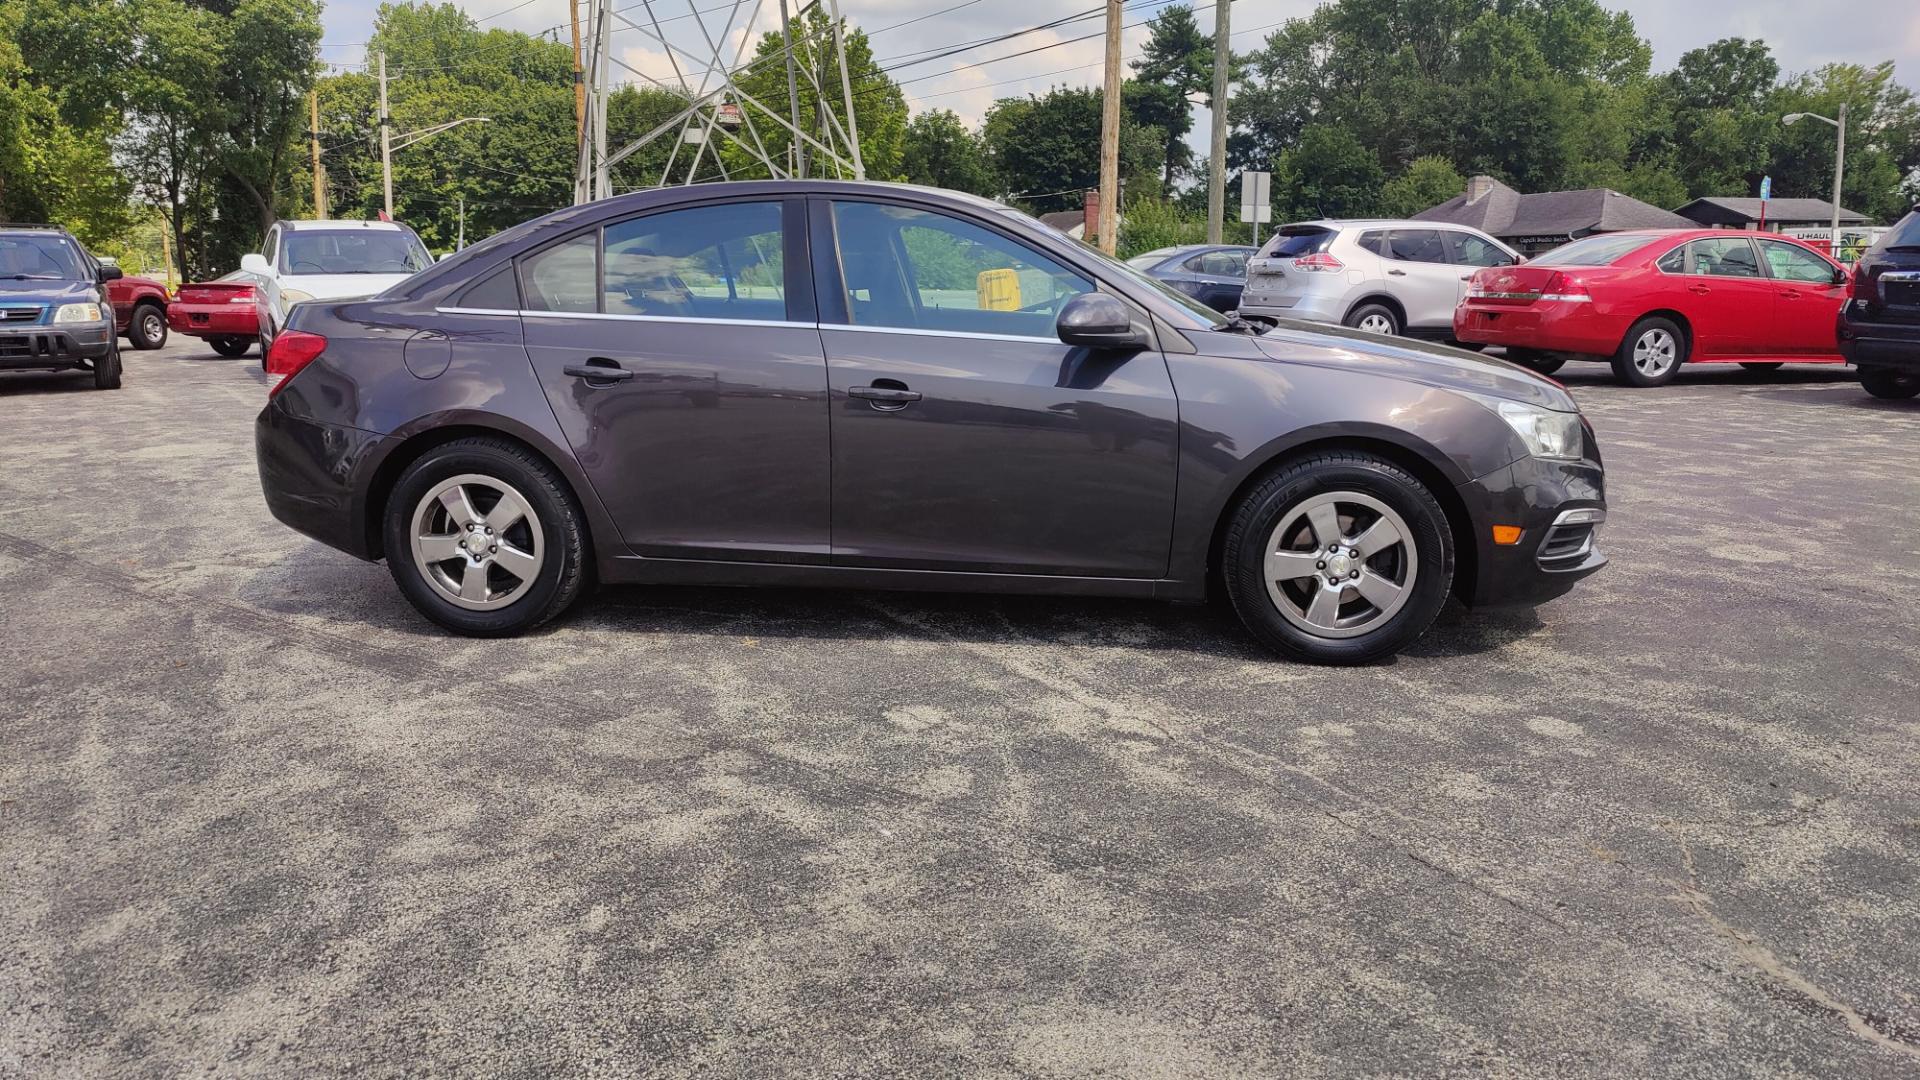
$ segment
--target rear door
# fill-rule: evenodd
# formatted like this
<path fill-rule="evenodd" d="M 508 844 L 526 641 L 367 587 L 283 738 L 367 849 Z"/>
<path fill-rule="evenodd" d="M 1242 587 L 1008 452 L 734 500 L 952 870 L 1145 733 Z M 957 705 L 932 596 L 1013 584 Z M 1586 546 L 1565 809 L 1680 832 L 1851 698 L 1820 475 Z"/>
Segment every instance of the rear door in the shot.
<path fill-rule="evenodd" d="M 1753 241 L 1742 234 L 1693 240 L 1676 256 L 1672 253 L 1658 261 L 1659 270 L 1673 275 L 1665 298 L 1686 317 L 1692 329 L 1691 356 L 1696 359 L 1765 355 L 1783 351 L 1775 332 L 1775 288 L 1762 271 Z"/>
<path fill-rule="evenodd" d="M 1150 578 L 1166 574 L 1172 524 L 1178 414 L 1167 364 L 1155 349 L 1126 352 L 1068 347 L 1057 339 L 1053 321 L 1064 302 L 1096 287 L 1091 279 L 1034 247 L 997 222 L 871 199 L 814 200 L 814 264 L 831 395 L 834 562 L 849 565 L 1004 573 Z"/>
<path fill-rule="evenodd" d="M 654 211 L 581 232 L 519 259 L 526 350 L 571 446 L 627 543 L 638 553 L 655 557 L 825 563 L 830 559 L 829 450 L 825 365 L 805 271 L 804 201 L 762 198 Z"/>
<path fill-rule="evenodd" d="M 1844 274 L 1837 265 L 1808 249 L 1787 241 L 1756 237 L 1775 294 L 1774 315 L 1781 351 L 1797 355 L 1826 356 L 1837 354 L 1836 324 L 1839 311 L 1847 296 Z"/>
<path fill-rule="evenodd" d="M 1452 326 L 1452 314 L 1461 294 L 1460 270 L 1451 264 L 1441 230 L 1395 228 L 1388 231 L 1381 254 L 1387 291 L 1399 300 L 1407 315 L 1407 329 L 1431 331 Z"/>

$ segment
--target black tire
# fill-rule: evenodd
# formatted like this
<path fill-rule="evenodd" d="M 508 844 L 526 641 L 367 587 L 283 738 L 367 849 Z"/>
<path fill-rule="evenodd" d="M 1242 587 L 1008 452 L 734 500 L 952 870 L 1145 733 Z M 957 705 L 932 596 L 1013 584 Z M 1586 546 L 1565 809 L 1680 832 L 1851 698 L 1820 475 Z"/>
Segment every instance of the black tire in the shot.
<path fill-rule="evenodd" d="M 135 349 L 144 351 L 161 349 L 168 339 L 168 328 L 164 308 L 157 303 L 143 302 L 135 306 L 129 318 L 127 338 Z"/>
<path fill-rule="evenodd" d="M 1774 372 L 1785 366 L 1784 362 L 1742 362 L 1739 366 L 1749 371 L 1764 373 Z"/>
<path fill-rule="evenodd" d="M 122 387 L 122 361 L 117 341 L 111 341 L 106 355 L 92 362 L 92 368 L 95 388 L 101 390 L 114 390 Z"/>
<path fill-rule="evenodd" d="M 562 476 L 525 446 L 501 438 L 472 436 L 433 449 L 407 467 L 394 486 L 384 509 L 384 537 L 388 568 L 400 590 L 420 613 L 447 629 L 474 637 L 504 637 L 524 632 L 558 616 L 577 599 L 587 582 L 590 564 L 588 539 L 582 513 Z M 543 555 L 539 567 L 504 605 L 490 610 L 472 610 L 446 597 L 413 556 L 412 519 L 422 500 L 445 480 L 470 474 L 510 486 L 530 507 L 532 523 L 539 525 Z M 476 510 L 490 509 L 476 502 Z"/>
<path fill-rule="evenodd" d="M 1643 388 L 1661 386 L 1673 381 L 1690 355 L 1690 343 L 1681 328 L 1670 319 L 1655 316 L 1641 319 L 1630 328 L 1612 360 L 1612 367 L 1617 380 L 1624 385 Z M 1644 359 L 1637 358 L 1642 345 L 1647 347 L 1649 355 Z M 1665 366 L 1657 366 L 1663 358 Z"/>
<path fill-rule="evenodd" d="M 1349 312 L 1343 324 L 1350 328 L 1360 329 L 1371 320 L 1384 320 L 1385 329 L 1374 330 L 1373 332 L 1396 336 L 1402 333 L 1403 327 L 1399 316 L 1388 306 L 1378 303 L 1364 303 Z"/>
<path fill-rule="evenodd" d="M 1506 355 L 1508 360 L 1541 375 L 1550 375 L 1564 366 L 1567 361 L 1566 355 L 1561 353 L 1552 353 L 1536 349 L 1516 348 L 1508 348 Z"/>
<path fill-rule="evenodd" d="M 1920 373 L 1906 372 L 1874 367 L 1861 367 L 1859 371 L 1859 378 L 1862 386 L 1868 393 L 1877 398 L 1892 400 L 1910 399 L 1920 394 Z"/>
<path fill-rule="evenodd" d="M 210 347 L 220 356 L 230 358 L 237 358 L 245 355 L 253 343 L 246 338 L 213 337 L 206 339 Z"/>
<path fill-rule="evenodd" d="M 1328 452 L 1288 463 L 1259 483 L 1232 509 L 1223 551 L 1222 572 L 1227 594 L 1241 620 L 1258 640 L 1283 657 L 1322 664 L 1360 664 L 1390 656 L 1415 640 L 1429 627 L 1446 602 L 1452 585 L 1455 558 L 1453 538 L 1444 510 L 1425 485 L 1395 464 L 1363 452 Z M 1340 636 L 1311 632 L 1296 622 L 1303 613 L 1283 614 L 1280 603 L 1299 603 L 1311 612 L 1311 598 L 1323 590 L 1320 573 L 1339 574 L 1340 567 L 1325 562 L 1302 579 L 1277 582 L 1270 591 L 1266 566 L 1268 546 L 1286 545 L 1291 554 L 1319 557 L 1319 530 L 1311 526 L 1299 542 L 1274 534 L 1284 526 L 1293 529 L 1302 509 L 1318 499 L 1349 498 L 1357 495 L 1391 510 L 1407 528 L 1414 557 L 1410 564 L 1401 549 L 1389 547 L 1351 564 L 1361 573 L 1383 571 L 1390 577 L 1396 566 L 1412 579 L 1398 581 L 1407 594 L 1390 613 L 1356 589 L 1350 594 L 1336 590 L 1335 619 L 1362 619 Z M 1357 509 L 1353 516 L 1335 516 L 1340 531 L 1366 529 Z M 1380 622 L 1370 627 L 1363 621 L 1369 608 Z M 1350 604 L 1361 611 L 1341 616 Z"/>

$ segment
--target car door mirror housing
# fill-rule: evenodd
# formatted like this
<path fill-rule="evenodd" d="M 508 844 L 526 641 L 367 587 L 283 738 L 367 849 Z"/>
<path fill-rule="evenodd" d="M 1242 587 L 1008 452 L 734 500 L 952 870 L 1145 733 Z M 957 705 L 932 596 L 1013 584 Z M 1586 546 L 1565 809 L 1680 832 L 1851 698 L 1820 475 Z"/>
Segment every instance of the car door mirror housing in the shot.
<path fill-rule="evenodd" d="M 249 273 L 264 276 L 270 275 L 272 269 L 263 256 L 257 253 L 248 253 L 242 256 L 240 269 Z"/>
<path fill-rule="evenodd" d="M 123 270 L 116 265 L 101 264 L 96 271 L 97 282 L 102 284 L 121 279 L 124 275 Z"/>
<path fill-rule="evenodd" d="M 1848 271 L 1842 267 L 1835 267 L 1832 273 L 1832 284 L 1837 286 L 1847 284 L 1850 276 Z"/>
<path fill-rule="evenodd" d="M 1063 343 L 1079 347 L 1109 349 L 1139 349 L 1149 347 L 1145 331 L 1136 328 L 1126 306 L 1116 298 L 1105 293 L 1093 292 L 1076 296 L 1063 306 L 1056 319 L 1056 333 Z"/>

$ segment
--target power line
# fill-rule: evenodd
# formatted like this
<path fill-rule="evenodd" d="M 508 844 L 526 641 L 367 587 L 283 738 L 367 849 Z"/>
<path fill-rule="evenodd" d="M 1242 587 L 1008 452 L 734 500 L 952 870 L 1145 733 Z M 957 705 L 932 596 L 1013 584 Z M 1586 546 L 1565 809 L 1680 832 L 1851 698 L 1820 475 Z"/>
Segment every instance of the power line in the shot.
<path fill-rule="evenodd" d="M 923 101 L 1016 83 L 1030 81 L 1103 66 L 1104 61 L 1094 61 L 1092 63 L 1025 76 L 1016 77 L 978 85 L 914 96 L 918 100 Z M 1229 36 L 1234 37 L 1273 29 L 1285 24 L 1286 19 L 1233 32 Z M 1133 60 L 1141 59 L 1141 55 L 1137 54 L 1127 58 Z"/>

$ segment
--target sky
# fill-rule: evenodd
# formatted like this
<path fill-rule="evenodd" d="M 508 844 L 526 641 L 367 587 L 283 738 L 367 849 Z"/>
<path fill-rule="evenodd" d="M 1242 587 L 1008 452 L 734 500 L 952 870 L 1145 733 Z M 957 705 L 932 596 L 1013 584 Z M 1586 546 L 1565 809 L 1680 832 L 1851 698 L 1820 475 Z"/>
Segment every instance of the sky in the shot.
<path fill-rule="evenodd" d="M 910 109 L 947 108 L 976 124 L 996 98 L 1042 92 L 1052 85 L 1097 85 L 1100 79 L 1102 18 L 1096 15 L 946 58 L 924 59 L 925 53 L 1094 10 L 1099 0 L 840 0 L 843 14 L 871 35 L 875 55 L 903 85 Z M 1601 0 L 1609 7 L 1631 13 L 1641 36 L 1653 44 L 1655 71 L 1666 70 L 1687 50 L 1726 36 L 1758 38 L 1770 44 L 1785 73 L 1805 71 L 1833 62 L 1877 63 L 1892 59 L 1898 80 L 1920 90 L 1920 0 Z M 684 69 L 701 67 L 711 55 L 701 35 L 701 21 L 730 57 L 746 36 L 741 25 L 755 9 L 755 0 L 741 2 L 732 32 L 723 34 L 734 0 L 649 0 Z M 328 0 L 321 58 L 340 65 L 361 63 L 377 0 Z M 484 26 L 542 32 L 568 21 L 568 0 L 455 0 Z M 1320 0 L 1235 0 L 1229 25 L 1237 52 L 1255 49 L 1283 21 L 1309 13 Z M 654 79 L 674 79 L 666 50 L 634 30 L 620 30 L 613 36 L 623 61 Z M 1128 0 L 1124 46 L 1127 57 L 1136 56 L 1147 36 L 1146 19 L 1169 0 Z M 761 0 L 754 34 L 778 28 L 778 3 Z M 1210 34 L 1214 18 L 1212 0 L 1192 0 L 1200 26 Z M 646 24 L 640 0 L 614 0 L 614 6 Z"/>

